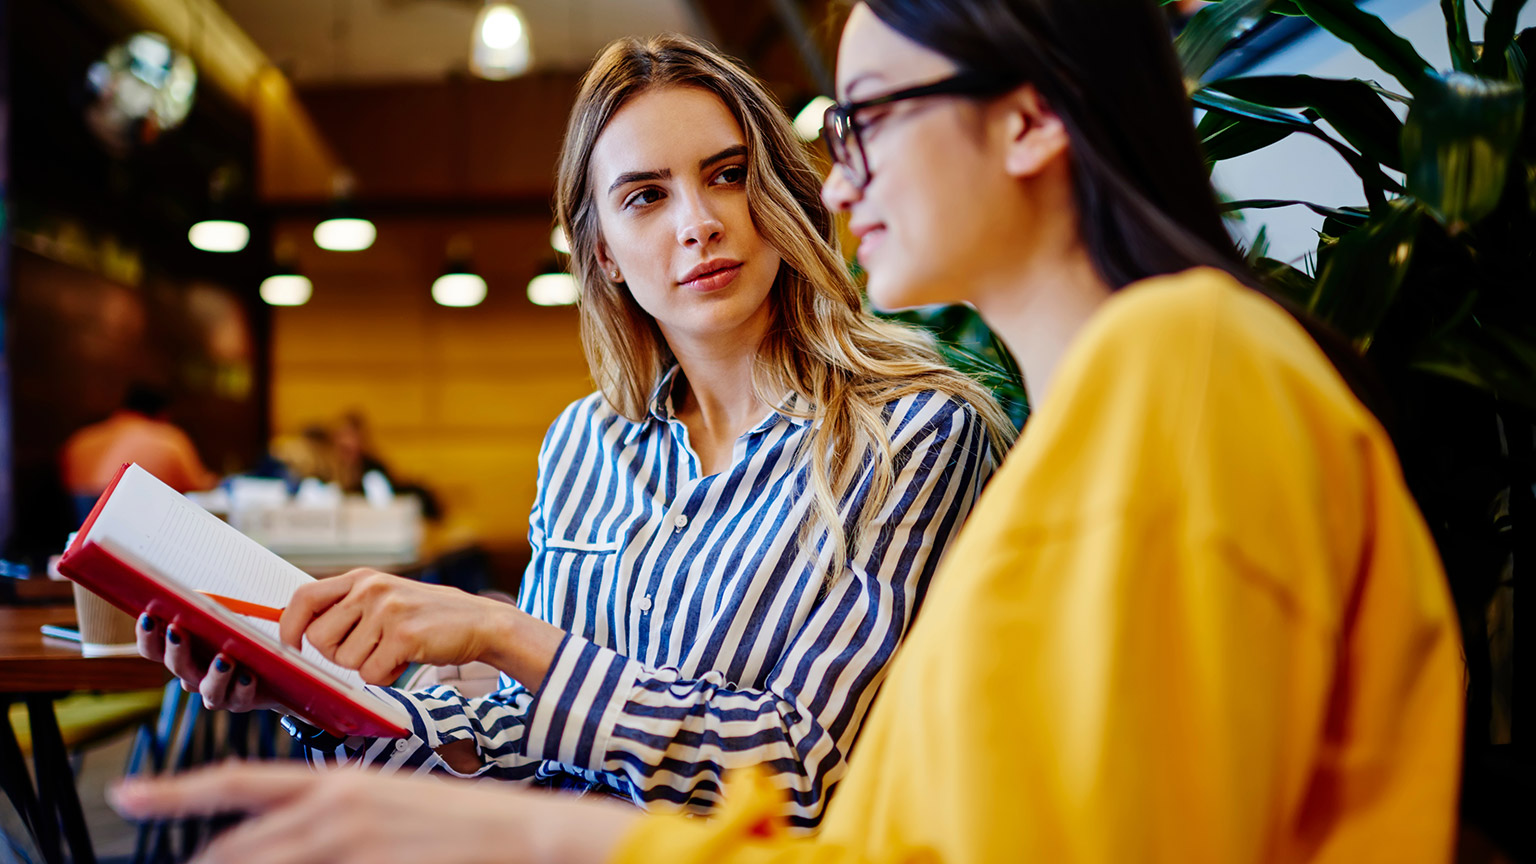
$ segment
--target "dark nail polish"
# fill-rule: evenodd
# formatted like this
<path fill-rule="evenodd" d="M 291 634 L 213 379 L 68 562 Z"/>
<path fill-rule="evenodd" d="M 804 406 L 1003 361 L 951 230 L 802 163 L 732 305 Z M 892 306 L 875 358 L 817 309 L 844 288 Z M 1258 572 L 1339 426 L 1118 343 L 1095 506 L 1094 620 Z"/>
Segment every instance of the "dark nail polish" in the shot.
<path fill-rule="evenodd" d="M 215 657 L 214 665 L 216 670 L 220 672 L 228 672 L 231 668 L 229 663 L 223 656 Z"/>
<path fill-rule="evenodd" d="M 168 628 L 167 631 L 167 637 L 169 642 L 174 645 L 179 645 L 181 642 L 181 638 L 179 634 L 176 630 Z"/>
<path fill-rule="evenodd" d="M 250 674 L 242 672 L 238 677 L 238 683 L 243 686 L 249 686 L 253 680 Z"/>
<path fill-rule="evenodd" d="M 139 621 L 139 625 L 141 629 L 147 632 L 154 630 L 154 620 L 146 613 L 140 616 Z"/>

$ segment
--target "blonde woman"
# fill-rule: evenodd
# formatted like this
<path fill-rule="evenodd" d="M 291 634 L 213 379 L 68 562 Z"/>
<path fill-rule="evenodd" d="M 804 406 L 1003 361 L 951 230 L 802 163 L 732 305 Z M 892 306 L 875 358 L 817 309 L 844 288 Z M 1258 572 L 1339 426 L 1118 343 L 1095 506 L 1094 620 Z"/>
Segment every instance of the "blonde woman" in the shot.
<path fill-rule="evenodd" d="M 816 824 L 895 648 L 911 622 L 939 558 L 1013 435 L 1007 420 L 983 389 L 944 366 L 925 336 L 867 314 L 837 248 L 832 217 L 819 196 L 820 181 L 779 106 L 756 80 L 714 50 L 682 37 L 610 45 L 587 75 L 571 117 L 558 177 L 558 209 L 572 242 L 585 345 L 598 392 L 570 406 L 554 423 L 542 448 L 530 536 L 533 553 L 518 608 L 363 569 L 309 586 L 286 608 L 281 633 L 293 645 L 302 637 L 370 682 L 388 684 L 402 664 L 488 662 L 505 673 L 501 691 L 472 700 L 444 688 L 392 693 L 417 718 L 413 739 L 337 741 L 307 729 L 303 734 L 319 759 L 600 790 L 672 809 L 707 810 L 718 798 L 725 771 L 754 765 L 774 775 L 788 797 L 782 815 L 802 829 Z M 200 669 L 181 635 L 145 618 L 139 642 L 215 705 L 240 709 L 262 704 L 260 686 L 222 657 Z"/>

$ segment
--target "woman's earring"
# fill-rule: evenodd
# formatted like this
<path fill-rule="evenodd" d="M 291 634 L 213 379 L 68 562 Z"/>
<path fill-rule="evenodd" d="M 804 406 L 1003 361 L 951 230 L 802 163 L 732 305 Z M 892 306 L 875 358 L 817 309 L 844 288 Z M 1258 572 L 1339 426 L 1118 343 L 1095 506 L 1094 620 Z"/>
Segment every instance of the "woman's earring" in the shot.
<path fill-rule="evenodd" d="M 620 280 L 621 275 L 619 270 L 615 269 L 616 270 L 611 271 L 611 281 L 618 283 Z"/>

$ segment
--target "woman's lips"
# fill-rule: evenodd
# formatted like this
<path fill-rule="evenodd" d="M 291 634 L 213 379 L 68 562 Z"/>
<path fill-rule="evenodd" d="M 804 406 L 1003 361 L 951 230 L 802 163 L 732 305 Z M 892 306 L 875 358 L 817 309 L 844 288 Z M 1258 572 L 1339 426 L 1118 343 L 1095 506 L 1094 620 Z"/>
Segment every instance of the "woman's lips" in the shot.
<path fill-rule="evenodd" d="M 739 273 L 743 265 L 737 264 L 720 269 L 692 280 L 682 283 L 682 287 L 703 293 L 717 291 L 731 284 Z"/>
<path fill-rule="evenodd" d="M 857 259 L 867 270 L 869 266 L 869 257 L 873 255 L 885 239 L 887 231 L 884 227 L 877 227 L 864 232 L 860 237 L 857 253 Z"/>

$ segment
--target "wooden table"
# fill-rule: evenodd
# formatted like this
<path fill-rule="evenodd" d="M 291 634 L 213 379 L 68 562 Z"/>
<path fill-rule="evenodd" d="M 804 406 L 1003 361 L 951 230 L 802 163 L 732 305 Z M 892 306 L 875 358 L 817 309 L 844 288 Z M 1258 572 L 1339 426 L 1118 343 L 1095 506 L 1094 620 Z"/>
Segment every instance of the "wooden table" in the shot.
<path fill-rule="evenodd" d="M 163 666 L 136 656 L 84 658 L 78 646 L 45 639 L 38 630 L 43 624 L 75 622 L 74 607 L 70 606 L 0 607 L 0 777 L 4 790 L 31 828 L 46 862 L 64 862 L 63 843 L 67 840 L 74 864 L 94 864 L 94 857 L 68 757 L 53 708 L 54 699 L 75 690 L 126 691 L 162 686 L 169 676 Z M 30 720 L 36 784 L 34 788 L 9 719 L 8 704 L 18 700 L 26 701 Z"/>
<path fill-rule="evenodd" d="M 162 686 L 167 679 L 164 667 L 136 656 L 87 658 L 83 656 L 78 645 L 42 637 L 40 627 L 45 624 L 75 624 L 75 611 L 73 605 L 30 607 L 0 607 L 0 693 L 25 693 L 89 690 L 124 691 Z"/>

